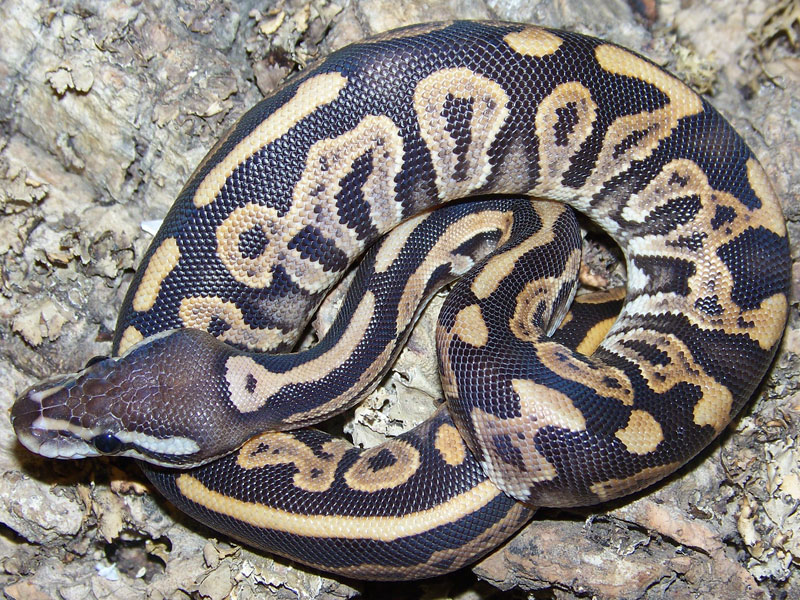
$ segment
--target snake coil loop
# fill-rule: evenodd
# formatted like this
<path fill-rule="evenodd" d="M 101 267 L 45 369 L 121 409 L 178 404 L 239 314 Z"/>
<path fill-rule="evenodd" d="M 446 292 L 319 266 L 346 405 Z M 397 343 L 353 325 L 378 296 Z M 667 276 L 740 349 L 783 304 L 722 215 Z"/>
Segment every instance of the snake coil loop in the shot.
<path fill-rule="evenodd" d="M 35 452 L 62 459 L 112 453 L 138 458 L 152 483 L 179 508 L 222 533 L 326 571 L 370 579 L 411 579 L 449 572 L 485 554 L 523 525 L 536 507 L 592 504 L 639 490 L 677 469 L 717 436 L 750 397 L 771 362 L 786 321 L 790 262 L 783 215 L 762 167 L 730 125 L 702 98 L 650 61 L 613 44 L 572 33 L 512 23 L 446 22 L 400 29 L 340 50 L 248 111 L 208 154 L 183 189 L 144 258 L 122 307 L 112 358 L 89 363 L 82 373 L 37 384 L 18 399 L 11 416 L 19 441 Z M 309 426 L 354 404 L 379 383 L 431 292 L 465 272 L 441 311 L 437 332 L 442 387 L 449 404 L 421 426 L 378 447 L 362 450 Z M 611 235 L 626 255 L 627 297 L 618 318 L 621 296 L 581 297 L 560 331 L 553 333 L 573 295 L 581 238 L 567 205 L 585 214 Z M 318 346 L 287 355 L 323 297 L 360 255 L 365 255 L 334 324 Z M 454 202 L 464 197 L 503 194 L 479 202 Z"/>

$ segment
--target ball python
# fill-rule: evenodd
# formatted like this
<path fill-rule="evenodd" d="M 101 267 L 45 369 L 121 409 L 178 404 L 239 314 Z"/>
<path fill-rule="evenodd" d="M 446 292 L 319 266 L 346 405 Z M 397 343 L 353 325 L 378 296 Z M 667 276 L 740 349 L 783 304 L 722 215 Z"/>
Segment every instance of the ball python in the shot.
<path fill-rule="evenodd" d="M 520 528 L 539 506 L 582 506 L 629 494 L 673 472 L 717 436 L 753 393 L 774 356 L 787 316 L 790 261 L 784 219 L 764 170 L 742 139 L 706 100 L 649 60 L 614 44 L 573 33 L 514 23 L 453 21 L 405 27 L 338 50 L 248 111 L 212 148 L 185 185 L 147 252 L 124 301 L 110 358 L 93 361 L 80 373 L 51 379 L 24 391 L 12 408 L 12 422 L 21 444 L 45 456 L 65 458 L 115 454 L 138 458 L 154 486 L 182 510 L 222 533 L 326 571 L 367 579 L 412 579 L 444 573 L 476 560 Z M 431 289 L 474 266 L 449 295 L 437 324 L 438 363 L 447 405 L 421 426 L 377 448 L 361 450 L 308 426 L 353 404 L 380 381 Z M 614 239 L 625 256 L 628 280 L 624 307 L 605 335 L 587 324 L 573 340 L 550 335 L 575 289 L 561 278 L 576 265 L 575 233 L 563 203 L 586 215 Z M 289 354 L 324 294 L 364 252 L 366 258 L 349 290 L 341 313 L 318 346 Z M 460 203 L 461 198 L 498 194 L 486 204 Z M 543 206 L 514 196 L 549 198 Z M 445 217 L 429 210 L 449 203 Z"/>

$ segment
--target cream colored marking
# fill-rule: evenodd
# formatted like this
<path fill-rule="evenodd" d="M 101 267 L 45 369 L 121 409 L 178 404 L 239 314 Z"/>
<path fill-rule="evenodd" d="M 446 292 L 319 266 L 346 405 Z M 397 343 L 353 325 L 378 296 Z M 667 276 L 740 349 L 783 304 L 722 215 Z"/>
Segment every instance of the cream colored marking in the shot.
<path fill-rule="evenodd" d="M 548 311 L 553 308 L 553 303 L 561 286 L 560 278 L 547 277 L 530 281 L 524 286 L 515 299 L 515 311 L 509 322 L 509 327 L 516 338 L 524 341 L 537 342 L 544 333 L 543 328 L 534 325 L 532 320 L 540 306 L 544 305 L 543 321 L 548 321 Z M 578 260 L 580 260 L 580 251 L 578 251 Z"/>
<path fill-rule="evenodd" d="M 455 548 L 447 548 L 433 552 L 425 562 L 402 568 L 377 564 L 361 564 L 356 566 L 336 569 L 336 574 L 357 578 L 370 580 L 378 578 L 389 578 L 399 580 L 414 579 L 443 574 L 441 564 L 447 565 L 447 572 L 475 561 L 474 557 L 483 555 L 487 551 L 494 548 L 518 529 L 533 515 L 535 509 L 521 503 L 515 503 L 505 516 L 493 523 L 484 531 L 463 545 Z M 328 565 L 312 564 L 321 570 L 330 569 Z M 466 513 L 465 518 L 472 513 Z"/>
<path fill-rule="evenodd" d="M 566 297 L 560 306 L 556 302 L 565 282 L 573 281 L 573 294 L 578 281 L 574 277 L 577 273 L 580 265 L 582 252 L 580 248 L 575 248 L 566 262 L 564 271 L 557 277 L 545 277 L 528 282 L 516 297 L 514 314 L 509 321 L 509 328 L 519 340 L 538 342 L 542 335 L 550 336 L 559 325 L 564 325 L 567 318 L 572 298 Z M 532 320 L 537 316 L 541 318 L 543 327 L 536 326 Z M 538 314 L 538 309 L 543 306 L 543 310 Z"/>
<path fill-rule="evenodd" d="M 374 268 L 375 272 L 380 273 L 385 272 L 389 269 L 416 228 L 419 224 L 431 215 L 427 213 L 408 220 L 393 229 L 387 236 L 382 243 L 375 257 Z"/>
<path fill-rule="evenodd" d="M 217 338 L 227 343 L 243 346 L 254 351 L 268 351 L 276 348 L 287 339 L 287 334 L 277 328 L 255 328 L 245 322 L 243 313 L 233 302 L 225 301 L 217 297 L 193 296 L 182 298 L 179 309 L 179 316 L 184 327 L 202 329 L 207 331 L 215 319 L 221 320 L 230 327 L 221 333 Z"/>
<path fill-rule="evenodd" d="M 366 368 L 361 371 L 358 379 L 344 392 L 331 400 L 304 412 L 294 414 L 285 418 L 284 422 L 293 426 L 314 424 L 319 422 L 350 407 L 356 402 L 363 398 L 379 383 L 381 374 L 387 369 L 396 344 L 389 343 L 377 358 Z"/>
<path fill-rule="evenodd" d="M 256 527 L 308 537 L 323 538 L 370 539 L 387 542 L 424 533 L 438 527 L 452 523 L 460 518 L 485 506 L 502 493 L 489 481 L 484 481 L 467 491 L 455 496 L 433 508 L 397 517 L 390 516 L 359 517 L 335 515 L 311 515 L 291 512 L 262 504 L 242 501 L 209 489 L 190 474 L 184 473 L 177 477 L 176 482 L 181 494 L 187 499 L 210 510 Z"/>
<path fill-rule="evenodd" d="M 729 389 L 705 373 L 701 365 L 697 363 L 685 343 L 675 335 L 640 329 L 621 333 L 613 333 L 607 337 L 603 343 L 604 348 L 627 359 L 637 365 L 648 386 L 656 393 L 661 394 L 665 393 L 681 382 L 686 382 L 696 386 L 702 391 L 702 396 L 694 408 L 694 421 L 698 426 L 710 425 L 719 433 L 729 421 L 733 398 Z M 640 342 L 656 348 L 667 356 L 666 360 L 657 364 L 650 362 L 635 349 L 631 347 L 631 342 Z"/>
<path fill-rule="evenodd" d="M 538 194 L 548 194 L 560 188 L 564 173 L 571 167 L 574 155 L 578 153 L 583 144 L 593 131 L 598 108 L 591 95 L 590 90 L 578 82 L 568 82 L 557 86 L 553 91 L 542 100 L 536 109 L 535 128 L 539 142 L 539 158 L 540 170 L 539 181 L 531 193 Z M 559 123 L 559 109 L 572 108 L 575 112 L 576 121 L 569 132 L 561 131 L 567 134 L 566 143 L 562 145 L 557 133 L 557 127 Z"/>
<path fill-rule="evenodd" d="M 237 465 L 246 470 L 261 468 L 268 465 L 292 464 L 297 470 L 293 477 L 294 486 L 309 492 L 323 492 L 328 490 L 334 481 L 337 467 L 342 458 L 353 446 L 343 440 L 334 439 L 324 443 L 321 448 L 322 455 L 317 455 L 310 447 L 286 433 L 268 432 L 251 439 L 241 448 L 237 456 Z"/>
<path fill-rule="evenodd" d="M 665 233 L 638 236 L 628 241 L 629 265 L 637 257 L 651 256 L 690 261 L 696 269 L 687 279 L 688 294 L 661 292 L 651 294 L 643 293 L 650 282 L 646 272 L 634 268 L 629 271 L 628 286 L 633 295 L 603 344 L 605 349 L 627 358 L 638 365 L 649 386 L 659 394 L 684 381 L 697 386 L 704 393 L 693 409 L 693 418 L 696 425 L 713 427 L 717 433 L 729 422 L 733 400 L 730 390 L 705 372 L 692 355 L 685 343 L 673 335 L 647 331 L 615 333 L 629 328 L 638 315 L 683 314 L 697 329 L 721 331 L 727 335 L 747 335 L 767 351 L 779 340 L 789 305 L 784 294 L 777 294 L 761 302 L 760 306 L 750 310 L 742 310 L 733 299 L 734 277 L 720 257 L 718 250 L 752 228 L 761 226 L 783 232 L 779 208 L 764 179 L 760 166 L 754 162 L 748 164 L 748 177 L 755 192 L 764 196 L 762 209 L 750 210 L 731 194 L 713 189 L 702 169 L 689 159 L 675 159 L 663 167 L 661 172 L 640 192 L 631 197 L 621 213 L 624 219 L 641 223 L 671 200 L 694 195 L 700 199 L 700 208 L 692 220 L 677 225 Z M 657 348 L 670 358 L 667 365 L 653 365 L 623 342 L 638 339 Z M 697 248 L 688 247 L 682 240 L 689 239 L 699 232 L 706 234 Z M 720 208 L 727 208 L 731 218 L 725 223 L 714 225 Z M 714 301 L 719 310 L 706 312 L 698 308 L 706 301 Z"/>
<path fill-rule="evenodd" d="M 489 332 L 483 317 L 480 307 L 476 304 L 472 304 L 460 310 L 456 317 L 451 331 L 463 341 L 477 348 L 483 347 L 488 342 Z"/>
<path fill-rule="evenodd" d="M 167 329 L 151 335 L 135 343 L 126 350 L 124 354 L 128 354 L 138 347 L 148 345 L 159 339 L 167 338 L 176 333 L 180 329 Z M 114 357 L 113 360 L 118 360 L 124 355 L 121 351 L 118 356 Z"/>
<path fill-rule="evenodd" d="M 458 466 L 462 464 L 468 455 L 468 450 L 461 436 L 456 428 L 448 423 L 444 423 L 436 430 L 434 443 L 435 447 L 439 452 L 442 459 L 447 465 L 454 466 Z"/>
<path fill-rule="evenodd" d="M 142 341 L 144 338 L 143 334 L 137 330 L 134 326 L 128 326 L 124 331 L 120 339 L 118 354 L 123 354 L 134 345 Z"/>
<path fill-rule="evenodd" d="M 122 430 L 114 433 L 115 437 L 124 443 L 129 444 L 134 444 L 139 447 L 154 453 L 166 454 L 172 456 L 185 456 L 196 454 L 200 449 L 198 443 L 194 440 L 190 438 L 179 436 L 174 436 L 165 438 L 161 438 L 134 431 L 128 431 Z"/>
<path fill-rule="evenodd" d="M 554 479 L 557 475 L 556 469 L 535 447 L 535 438 L 539 430 L 545 427 L 552 426 L 577 432 L 585 430 L 586 424 L 583 414 L 574 405 L 572 399 L 557 390 L 524 379 L 512 379 L 512 387 L 520 399 L 520 417 L 502 419 L 478 409 L 473 409 L 471 415 L 475 436 L 482 449 L 480 462 L 488 477 L 500 488 L 513 497 L 523 501 L 527 500 L 530 494 L 530 486 L 536 483 Z M 505 444 L 516 446 L 523 461 L 522 467 L 506 462 L 494 443 L 497 438 L 503 438 Z"/>
<path fill-rule="evenodd" d="M 509 510 L 506 515 L 493 523 L 482 533 L 455 550 L 458 554 L 460 563 L 465 564 L 473 562 L 475 556 L 481 556 L 484 550 L 492 549 L 505 540 L 531 518 L 537 508 L 517 502 Z M 447 550 L 440 550 L 432 554 L 427 564 L 435 565 L 447 557 Z"/>
<path fill-rule="evenodd" d="M 546 426 L 552 426 L 567 429 L 574 432 L 579 432 L 585 430 L 586 424 L 583 414 L 579 409 L 575 407 L 571 398 L 561 392 L 525 379 L 512 379 L 512 387 L 520 398 L 522 419 L 526 418 L 535 425 L 536 430 Z"/>
<path fill-rule="evenodd" d="M 420 126 L 420 133 L 430 153 L 436 173 L 436 183 L 440 200 L 448 200 L 464 197 L 484 185 L 492 169 L 489 159 L 489 151 L 497 135 L 508 117 L 508 96 L 499 84 L 466 68 L 439 69 L 418 83 L 414 93 L 414 106 Z M 472 118 L 469 124 L 471 144 L 464 154 L 456 155 L 456 142 L 447 130 L 448 123 L 444 106 L 448 98 L 473 100 Z M 464 179 L 456 179 L 457 168 L 461 165 L 465 167 L 462 171 Z"/>
<path fill-rule="evenodd" d="M 585 185 L 589 189 L 581 195 L 588 200 L 592 196 L 591 192 L 600 190 L 612 178 L 628 170 L 633 162 L 646 159 L 658 146 L 661 141 L 669 136 L 678 124 L 678 117 L 671 102 L 666 107 L 653 111 L 619 117 L 609 127 L 604 138 L 602 148 L 595 162 L 595 169 Z M 627 139 L 631 145 L 622 154 L 614 156 L 620 145 L 626 143 Z M 635 141 L 630 136 L 635 133 L 644 134 Z M 616 205 L 617 197 L 613 195 Z"/>
<path fill-rule="evenodd" d="M 63 390 L 68 384 L 73 382 L 79 377 L 79 373 L 75 373 L 65 381 L 63 377 L 51 380 L 58 383 L 44 389 L 40 389 L 36 391 L 30 392 L 29 396 L 31 400 L 41 405 L 47 398 Z M 48 420 L 54 423 L 58 422 L 62 422 L 61 420 L 49 419 Z M 48 382 L 44 381 L 39 383 L 37 387 L 45 384 Z M 41 416 L 36 420 L 42 419 L 48 419 L 45 417 Z M 69 421 L 62 421 L 68 424 Z"/>
<path fill-rule="evenodd" d="M 367 291 L 358 305 L 348 326 L 334 346 L 327 352 L 312 360 L 302 363 L 287 371 L 279 373 L 270 371 L 248 356 L 244 355 L 233 356 L 227 359 L 225 366 L 225 378 L 228 383 L 231 401 L 241 413 L 248 413 L 258 410 L 275 394 L 284 386 L 322 379 L 338 368 L 351 357 L 358 345 L 362 342 L 374 314 L 375 298 L 372 292 Z M 253 391 L 248 391 L 249 386 Z"/>
<path fill-rule="evenodd" d="M 19 430 L 17 434 L 19 442 L 26 448 L 35 453 L 47 458 L 76 459 L 85 458 L 89 456 L 96 456 L 96 452 L 93 451 L 86 442 L 76 440 L 68 446 L 66 446 L 55 439 L 43 440 L 33 436 L 24 430 Z"/>
<path fill-rule="evenodd" d="M 538 58 L 555 53 L 563 42 L 559 37 L 541 28 L 533 26 L 529 26 L 521 31 L 507 34 L 503 39 L 514 51 L 520 54 L 533 57 Z"/>
<path fill-rule="evenodd" d="M 217 248 L 218 256 L 230 274 L 239 282 L 256 289 L 270 287 L 273 275 L 272 270 L 275 266 L 275 254 L 288 243 L 285 234 L 280 240 L 272 233 L 278 231 L 282 226 L 278 213 L 274 208 L 253 203 L 249 203 L 233 210 L 216 230 Z M 266 238 L 266 246 L 263 252 L 252 258 L 241 253 L 239 244 L 241 235 L 251 231 L 258 227 Z"/>
<path fill-rule="evenodd" d="M 146 311 L 153 307 L 160 291 L 162 283 L 177 265 L 180 259 L 180 251 L 176 239 L 170 237 L 163 240 L 149 260 L 147 266 L 134 295 L 131 307 L 138 312 Z"/>
<path fill-rule="evenodd" d="M 646 454 L 655 451 L 659 444 L 664 440 L 663 431 L 660 425 L 653 416 L 647 412 L 640 410 L 632 410 L 627 425 L 613 434 L 625 445 L 628 452 L 640 455 Z"/>
<path fill-rule="evenodd" d="M 500 231 L 504 233 L 512 227 L 513 217 L 510 213 L 502 211 L 482 211 L 484 212 L 470 214 L 449 225 L 414 273 L 409 276 L 398 304 L 397 331 L 402 331 L 413 321 L 430 277 L 441 265 L 450 264 L 452 274 L 457 275 L 464 274 L 472 265 L 471 261 L 467 261 L 462 257 L 453 254 L 464 242 L 483 232 Z"/>
<path fill-rule="evenodd" d="M 614 236 L 624 235 L 625 231 L 620 229 L 614 214 L 618 205 L 618 196 L 613 193 L 605 204 L 591 204 L 592 198 L 614 177 L 628 170 L 633 162 L 647 158 L 658 146 L 662 140 L 668 137 L 677 126 L 680 119 L 700 113 L 703 109 L 701 99 L 689 88 L 677 79 L 657 67 L 627 51 L 611 45 L 600 45 L 595 50 L 596 58 L 601 67 L 613 73 L 638 79 L 655 87 L 667 96 L 669 102 L 663 107 L 617 118 L 608 128 L 592 174 L 585 183 L 580 196 L 575 198 L 574 190 L 558 188 L 549 193 L 559 198 L 569 199 L 572 206 L 581 211 L 588 211 L 591 217 Z M 629 145 L 620 155 L 616 155 L 621 144 Z M 637 140 L 630 136 L 635 133 L 642 135 Z"/>
<path fill-rule="evenodd" d="M 158 453 L 165 453 L 175 456 L 191 455 L 199 450 L 198 444 L 190 438 L 176 436 L 165 438 L 160 438 L 134 431 L 119 430 L 114 434 L 117 438 L 126 443 L 134 444 L 147 450 Z M 31 428 L 49 431 L 68 432 L 83 441 L 89 441 L 106 431 L 100 427 L 83 427 L 68 420 L 51 418 L 41 415 L 33 421 Z M 86 448 L 87 452 L 84 456 L 103 455 L 90 444 Z M 142 453 L 130 448 L 124 455 L 136 457 L 143 457 Z M 39 402 L 62 388 L 57 388 L 40 394 Z M 76 451 L 67 445 L 65 449 L 71 452 Z M 45 444 L 53 440 L 45 440 Z"/>
<path fill-rule="evenodd" d="M 693 421 L 699 426 L 710 425 L 717 433 L 721 432 L 730 420 L 731 416 L 732 399 L 728 390 L 718 386 L 713 392 L 709 391 L 705 391 L 702 396 L 693 409 Z"/>
<path fill-rule="evenodd" d="M 604 501 L 624 496 L 645 488 L 655 482 L 670 474 L 682 465 L 676 462 L 660 466 L 645 468 L 630 477 L 618 479 L 611 479 L 593 484 L 589 490 L 597 496 L 600 501 Z"/>
<path fill-rule="evenodd" d="M 662 69 L 627 50 L 607 43 L 596 47 L 595 55 L 600 66 L 608 72 L 637 79 L 653 85 L 670 99 L 670 105 L 674 105 L 672 110 L 676 112 L 677 118 L 689 116 L 700 113 L 703 109 L 700 97 L 684 83 Z"/>
<path fill-rule="evenodd" d="M 523 137 L 516 137 L 509 140 L 504 152 L 502 161 L 495 165 L 492 176 L 493 180 L 492 189 L 503 190 L 516 192 L 529 189 L 531 183 L 530 170 L 530 165 L 533 159 Z"/>
<path fill-rule="evenodd" d="M 593 325 L 575 349 L 577 353 L 589 356 L 595 351 L 616 321 L 616 317 L 611 317 Z M 599 291 L 578 295 L 573 299 L 573 309 L 576 304 L 595 305 L 624 299 L 626 295 L 626 289 L 623 287 L 618 287 L 607 290 Z M 571 309 L 559 326 L 560 329 L 566 326 L 573 318 L 573 313 Z"/>
<path fill-rule="evenodd" d="M 690 261 L 696 269 L 687 281 L 689 291 L 687 295 L 672 293 L 641 294 L 651 281 L 644 271 L 635 268 L 629 269 L 628 288 L 634 297 L 625 307 L 617 327 L 622 327 L 632 315 L 672 312 L 683 314 L 697 327 L 707 330 L 721 330 L 728 334 L 745 334 L 757 341 L 762 348 L 769 349 L 779 337 L 786 317 L 783 309 L 786 299 L 780 294 L 763 302 L 754 309 L 742 311 L 733 299 L 734 277 L 717 251 L 750 229 L 761 225 L 763 214 L 774 225 L 776 208 L 772 206 L 765 214 L 760 210 L 751 211 L 731 194 L 713 189 L 701 167 L 687 159 L 675 159 L 663 167 L 661 172 L 639 193 L 632 195 L 622 211 L 623 218 L 640 224 L 671 200 L 694 195 L 700 198 L 700 209 L 690 221 L 676 225 L 669 232 L 635 236 L 628 241 L 629 265 L 637 257 L 656 257 Z M 727 208 L 733 219 L 714 229 L 719 208 Z M 699 231 L 705 234 L 701 245 L 692 249 L 681 241 L 695 237 Z M 721 310 L 711 314 L 699 309 L 707 299 L 713 299 Z"/>
<path fill-rule="evenodd" d="M 537 202 L 535 206 L 541 221 L 541 227 L 536 233 L 517 245 L 504 252 L 493 255 L 474 279 L 470 288 L 478 300 L 487 299 L 499 286 L 502 281 L 511 273 L 521 257 L 529 251 L 552 242 L 554 238 L 554 225 L 566 208 L 556 202 Z"/>
<path fill-rule="evenodd" d="M 396 438 L 378 446 L 363 451 L 360 456 L 344 474 L 344 480 L 350 488 L 365 492 L 374 492 L 395 488 L 404 484 L 418 471 L 420 463 L 420 455 L 418 450 L 403 440 Z M 390 452 L 395 460 L 393 464 L 375 471 L 369 462 L 378 455 Z"/>
<path fill-rule="evenodd" d="M 305 118 L 319 108 L 334 101 L 347 83 L 347 79 L 339 73 L 323 73 L 310 78 L 298 86 L 294 96 L 258 125 L 254 131 L 239 142 L 204 178 L 198 186 L 193 198 L 195 206 L 200 208 L 213 202 L 234 170 L 260 150 L 285 134 Z"/>
<path fill-rule="evenodd" d="M 745 313 L 754 325 L 753 329 L 748 331 L 748 335 L 759 343 L 762 349 L 770 349 L 780 340 L 784 330 L 785 323 L 788 313 L 788 298 L 783 294 L 778 293 L 762 301 L 760 307 Z"/>
<path fill-rule="evenodd" d="M 80 426 L 66 419 L 60 419 L 52 418 L 41 415 L 35 419 L 31 425 L 31 429 L 36 429 L 48 431 L 64 431 L 69 432 L 82 440 L 88 440 L 100 433 L 99 429 Z M 42 400 L 63 389 L 62 385 L 39 393 L 40 399 Z"/>
<path fill-rule="evenodd" d="M 753 226 L 760 225 L 780 236 L 786 236 L 786 225 L 779 201 L 761 164 L 755 158 L 750 158 L 747 162 L 747 175 L 750 186 L 762 203 L 761 207 L 758 212 L 757 222 Z"/>
<path fill-rule="evenodd" d="M 595 324 L 590 329 L 576 348 L 576 352 L 587 356 L 591 355 L 600 344 L 611 328 L 616 321 L 616 317 L 611 317 Z"/>
<path fill-rule="evenodd" d="M 48 431 L 66 431 L 71 433 L 83 440 L 90 439 L 99 433 L 98 428 L 93 428 L 83 427 L 65 419 L 60 419 L 52 418 L 41 415 L 35 419 L 31 425 L 31 429 L 36 429 Z M 52 393 L 61 390 L 56 387 L 53 391 L 47 390 L 41 394 L 42 399 L 49 397 Z"/>
<path fill-rule="evenodd" d="M 292 206 L 285 215 L 280 216 L 274 208 L 251 204 L 235 209 L 218 228 L 216 234 L 220 259 L 235 279 L 253 288 L 263 288 L 271 285 L 274 267 L 279 263 L 295 283 L 312 294 L 327 289 L 340 274 L 327 265 L 304 258 L 299 250 L 288 247 L 295 236 L 309 226 L 318 229 L 350 260 L 362 252 L 365 242 L 358 239 L 356 230 L 341 222 L 335 197 L 340 193 L 342 179 L 352 171 L 353 163 L 360 157 L 371 151 L 373 168 L 362 187 L 364 197 L 370 207 L 370 219 L 381 234 L 394 226 L 402 217 L 402 207 L 395 197 L 394 182 L 402 167 L 403 143 L 397 126 L 387 116 L 366 116 L 356 127 L 337 137 L 318 141 L 309 149 L 303 174 L 293 190 Z M 239 245 L 241 235 L 258 227 L 267 242 L 261 254 L 252 258 L 241 253 Z"/>
<path fill-rule="evenodd" d="M 628 406 L 633 405 L 634 391 L 631 382 L 621 370 L 601 363 L 597 363 L 590 358 L 585 357 L 581 359 L 573 355 L 571 350 L 555 342 L 542 342 L 536 345 L 537 355 L 545 366 L 559 376 L 568 380 L 577 382 L 597 392 L 600 396 L 613 398 Z"/>
<path fill-rule="evenodd" d="M 398 127 L 388 116 L 367 115 L 352 129 L 335 138 L 321 140 L 313 144 L 309 151 L 304 172 L 294 189 L 292 209 L 299 208 L 308 222 L 320 221 L 335 231 L 336 244 L 349 256 L 363 249 L 363 243 L 355 239 L 356 234 L 349 226 L 341 224 L 336 205 L 336 197 L 341 190 L 341 180 L 352 171 L 353 162 L 367 153 L 372 152 L 372 171 L 363 185 L 362 192 L 370 208 L 370 218 L 380 234 L 384 233 L 396 225 L 402 216 L 402 204 L 396 199 L 395 181 L 403 166 L 403 140 Z M 352 237 L 344 248 L 342 238 Z"/>
<path fill-rule="evenodd" d="M 716 215 L 716 206 L 727 206 L 733 209 L 737 214 L 747 209 L 731 195 L 716 191 L 710 186 L 703 170 L 694 162 L 688 159 L 673 159 L 662 168 L 643 190 L 631 196 L 622 209 L 622 217 L 628 221 L 641 224 L 653 215 L 654 211 L 665 206 L 671 201 L 693 195 L 700 196 L 703 209 L 707 212 L 713 208 L 714 215 L 709 215 L 708 221 Z M 708 233 L 714 235 L 709 221 Z M 689 232 L 681 231 L 684 235 Z"/>

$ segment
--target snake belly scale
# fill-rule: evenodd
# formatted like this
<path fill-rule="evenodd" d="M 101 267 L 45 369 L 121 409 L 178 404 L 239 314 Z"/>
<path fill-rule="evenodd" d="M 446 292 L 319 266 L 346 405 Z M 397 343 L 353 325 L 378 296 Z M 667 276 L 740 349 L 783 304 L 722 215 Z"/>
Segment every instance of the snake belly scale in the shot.
<path fill-rule="evenodd" d="M 448 22 L 407 27 L 339 50 L 248 111 L 205 157 L 182 191 L 142 262 L 122 308 L 112 357 L 92 364 L 78 374 L 51 379 L 26 390 L 11 411 L 19 441 L 37 453 L 62 459 L 113 453 L 138 458 L 152 483 L 180 509 L 227 535 L 327 571 L 369 579 L 414 579 L 451 571 L 488 552 L 528 521 L 535 507 L 596 504 L 643 488 L 677 469 L 716 437 L 750 397 L 770 364 L 786 323 L 790 261 L 783 215 L 763 169 L 741 138 L 705 100 L 650 61 L 615 45 L 577 34 L 512 23 Z M 308 426 L 351 406 L 379 383 L 431 291 L 470 270 L 446 300 L 437 329 L 440 372 L 447 402 L 427 423 L 377 448 L 361 450 Z M 582 212 L 612 236 L 625 254 L 628 276 L 626 299 L 617 320 L 603 311 L 621 298 L 579 299 L 581 310 L 594 308 L 594 320 L 578 311 L 553 335 L 573 295 L 579 243 L 573 218 L 560 202 Z M 366 252 L 340 314 L 317 347 L 287 355 L 329 288 Z M 505 197 L 429 210 L 472 195 L 538 196 L 557 203 Z"/>

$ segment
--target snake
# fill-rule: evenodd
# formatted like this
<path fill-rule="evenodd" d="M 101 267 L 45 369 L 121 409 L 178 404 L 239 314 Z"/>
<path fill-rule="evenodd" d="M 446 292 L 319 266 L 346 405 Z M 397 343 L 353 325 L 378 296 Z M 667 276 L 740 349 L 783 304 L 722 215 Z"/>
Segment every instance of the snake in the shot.
<path fill-rule="evenodd" d="M 756 390 L 773 358 L 787 319 L 790 260 L 784 217 L 764 169 L 732 126 L 702 97 L 652 61 L 612 43 L 571 32 L 518 23 L 447 21 L 397 29 L 337 50 L 246 112 L 209 152 L 188 180 L 145 254 L 122 306 L 110 357 L 93 358 L 79 373 L 48 378 L 23 392 L 12 407 L 11 420 L 20 443 L 43 456 L 68 459 L 111 454 L 136 458 L 157 490 L 184 512 L 222 534 L 324 571 L 360 579 L 403 580 L 441 575 L 475 561 L 513 535 L 541 507 L 585 506 L 632 494 L 673 473 L 718 436 Z M 311 426 L 356 404 L 382 380 L 431 293 L 459 277 L 440 312 L 436 332 L 439 369 L 445 403 L 423 425 L 366 450 Z M 577 297 L 569 314 L 581 242 L 573 209 L 605 231 L 623 252 L 628 280 L 624 293 Z M 354 271 L 338 315 L 316 346 L 294 348 L 330 288 Z"/>

